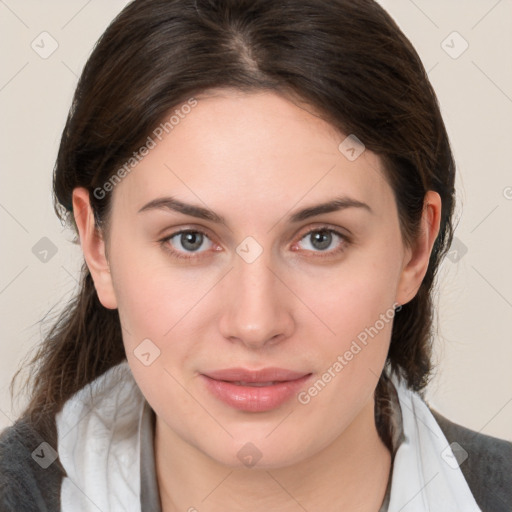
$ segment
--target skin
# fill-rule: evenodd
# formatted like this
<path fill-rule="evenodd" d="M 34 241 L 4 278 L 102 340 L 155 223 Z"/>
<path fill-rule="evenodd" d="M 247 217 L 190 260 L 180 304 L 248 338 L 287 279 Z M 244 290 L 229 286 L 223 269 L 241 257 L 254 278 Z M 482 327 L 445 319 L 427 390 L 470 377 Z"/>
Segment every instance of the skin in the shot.
<path fill-rule="evenodd" d="M 110 233 L 101 233 L 95 228 L 87 190 L 78 187 L 73 194 L 74 212 L 84 255 L 103 306 L 119 310 L 128 362 L 139 387 L 156 413 L 155 458 L 163 511 L 219 511 L 378 510 L 384 496 L 390 468 L 390 454 L 377 434 L 374 417 L 374 391 L 387 356 L 392 326 L 390 321 L 306 406 L 294 398 L 272 411 L 255 413 L 235 410 L 211 395 L 198 375 L 204 371 L 234 367 L 257 369 L 272 366 L 313 373 L 313 383 L 347 350 L 358 334 L 397 304 L 405 304 L 415 296 L 427 269 L 429 256 L 439 229 L 441 202 L 437 192 L 426 193 L 421 235 L 411 248 L 403 243 L 392 189 L 385 179 L 380 159 L 368 149 L 351 162 L 337 148 L 346 137 L 305 107 L 271 92 L 251 93 L 221 90 L 197 97 L 198 105 L 114 188 Z M 137 211 L 151 200 L 165 196 L 210 209 L 226 218 L 227 226 L 164 209 Z M 342 194 L 366 203 L 372 211 L 354 207 L 319 215 L 292 225 L 286 218 L 297 210 L 328 201 Z M 160 349 L 160 356 L 149 366 L 142 365 L 133 350 L 147 337 Z M 195 253 L 180 236 L 159 242 L 184 228 L 202 230 L 208 235 Z M 264 252 L 249 264 L 235 250 L 248 235 L 255 239 Z M 253 468 L 245 467 L 236 453 L 250 441 L 263 456 Z M 350 238 L 348 242 L 334 235 L 322 246 L 307 232 L 313 229 L 333 229 Z M 192 259 L 177 259 L 164 248 L 169 247 Z"/>

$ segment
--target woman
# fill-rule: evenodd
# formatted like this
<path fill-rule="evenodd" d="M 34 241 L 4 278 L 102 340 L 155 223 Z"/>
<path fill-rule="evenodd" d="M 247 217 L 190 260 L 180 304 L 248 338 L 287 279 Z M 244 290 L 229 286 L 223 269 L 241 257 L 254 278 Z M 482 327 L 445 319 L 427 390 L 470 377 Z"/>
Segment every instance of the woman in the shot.
<path fill-rule="evenodd" d="M 54 177 L 55 211 L 76 230 L 85 258 L 80 292 L 51 331 L 36 358 L 32 400 L 19 420 L 1 434 L 1 494 L 3 510 L 108 510 L 215 511 L 219 510 L 502 511 L 511 509 L 512 444 L 458 427 L 430 409 L 421 397 L 431 372 L 432 290 L 437 267 L 452 242 L 455 166 L 436 98 L 417 53 L 389 16 L 374 1 L 318 0 L 135 0 L 116 18 L 99 41 L 82 74 L 62 137 Z"/>

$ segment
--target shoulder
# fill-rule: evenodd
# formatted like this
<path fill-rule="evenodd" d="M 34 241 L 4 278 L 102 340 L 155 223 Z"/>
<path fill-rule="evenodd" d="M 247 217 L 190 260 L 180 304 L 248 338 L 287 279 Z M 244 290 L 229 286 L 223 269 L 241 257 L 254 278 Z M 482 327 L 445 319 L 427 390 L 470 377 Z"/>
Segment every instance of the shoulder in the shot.
<path fill-rule="evenodd" d="M 55 448 L 44 439 L 49 440 L 49 436 L 42 435 L 33 425 L 23 419 L 18 421 L 0 432 L 0 510 L 7 512 L 21 511 L 28 512 L 51 512 L 60 510 L 60 485 L 65 472 L 60 463 Z"/>
<path fill-rule="evenodd" d="M 476 500 L 483 512 L 510 512 L 512 508 L 512 443 L 508 441 L 482 434 L 452 422 L 436 411 L 431 409 L 435 418 L 450 444 L 457 443 L 457 445 L 452 446 L 454 453 L 459 462 L 460 468 Z"/>

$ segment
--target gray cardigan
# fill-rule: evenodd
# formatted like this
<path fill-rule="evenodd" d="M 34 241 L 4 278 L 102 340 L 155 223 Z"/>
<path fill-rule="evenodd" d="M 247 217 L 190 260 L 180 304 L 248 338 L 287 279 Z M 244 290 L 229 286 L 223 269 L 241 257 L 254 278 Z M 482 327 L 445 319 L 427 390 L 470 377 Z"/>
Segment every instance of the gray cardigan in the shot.
<path fill-rule="evenodd" d="M 0 512 L 60 512 L 60 490 L 65 471 L 58 458 L 45 469 L 35 462 L 32 454 L 44 440 L 31 425 L 19 419 L 15 424 L 3 430 L 0 434 Z M 456 442 L 468 453 L 468 457 L 460 467 L 477 502 L 483 512 L 512 512 L 512 443 L 475 432 L 451 422 L 433 410 L 432 412 L 449 443 Z"/>

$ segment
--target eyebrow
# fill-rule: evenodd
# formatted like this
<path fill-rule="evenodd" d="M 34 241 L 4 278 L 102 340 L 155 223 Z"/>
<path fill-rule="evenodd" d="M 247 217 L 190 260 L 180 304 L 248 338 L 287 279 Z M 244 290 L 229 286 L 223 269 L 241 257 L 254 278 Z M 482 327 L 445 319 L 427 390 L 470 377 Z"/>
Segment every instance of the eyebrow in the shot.
<path fill-rule="evenodd" d="M 138 213 L 145 212 L 151 210 L 157 210 L 161 209 L 173 211 L 186 215 L 209 221 L 227 226 L 225 218 L 219 215 L 210 209 L 190 204 L 184 203 L 172 197 L 160 197 L 149 202 L 139 209 Z M 287 221 L 291 223 L 296 223 L 323 214 L 342 210 L 353 207 L 368 211 L 370 213 L 374 213 L 370 206 L 363 202 L 346 196 L 340 196 L 323 203 L 305 208 L 294 213 L 288 216 Z"/>

